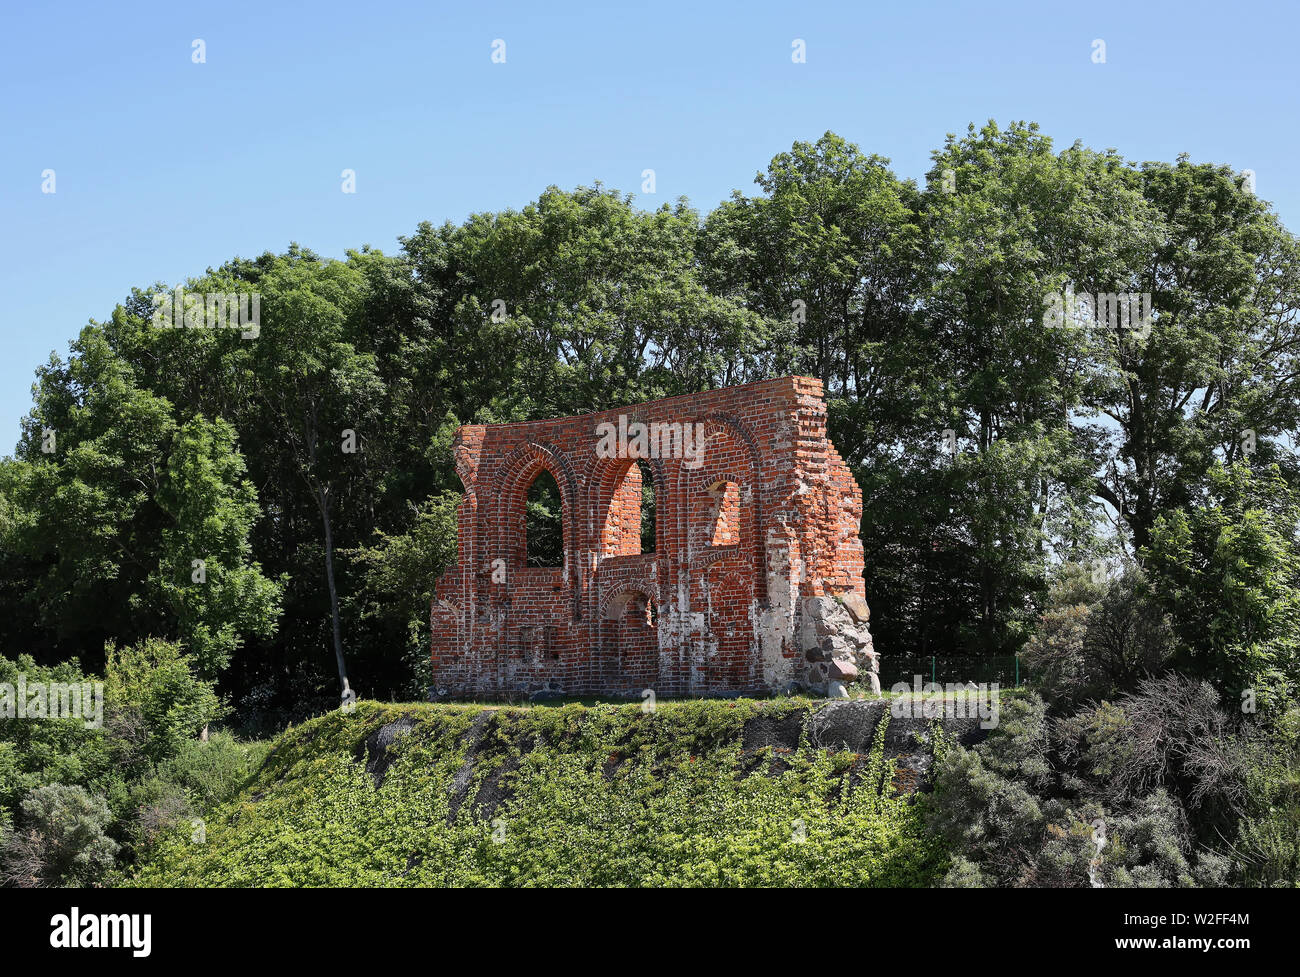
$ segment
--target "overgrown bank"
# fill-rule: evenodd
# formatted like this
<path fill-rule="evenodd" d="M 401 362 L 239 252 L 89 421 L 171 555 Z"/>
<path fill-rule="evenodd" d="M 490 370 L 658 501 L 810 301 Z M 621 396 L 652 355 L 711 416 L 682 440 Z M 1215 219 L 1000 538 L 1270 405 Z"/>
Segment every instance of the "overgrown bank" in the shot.
<path fill-rule="evenodd" d="M 286 731 L 240 797 L 207 818 L 201 842 L 187 826 L 156 848 L 131 880 L 137 885 L 558 885 L 799 885 L 928 886 L 944 874 L 948 860 L 925 830 L 915 789 L 933 757 L 933 729 L 923 720 L 889 720 L 885 702 L 856 702 L 817 707 L 805 700 L 668 702 L 645 714 L 638 705 L 495 708 L 476 706 L 359 704 L 352 713 L 335 712 Z M 977 720 L 946 720 L 950 736 L 970 742 L 981 736 Z"/>

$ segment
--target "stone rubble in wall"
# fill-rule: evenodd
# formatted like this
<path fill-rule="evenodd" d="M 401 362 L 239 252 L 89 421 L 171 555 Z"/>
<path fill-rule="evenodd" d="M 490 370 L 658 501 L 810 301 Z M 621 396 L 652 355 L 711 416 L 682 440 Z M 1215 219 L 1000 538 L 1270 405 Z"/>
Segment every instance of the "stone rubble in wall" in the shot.
<path fill-rule="evenodd" d="M 804 598 L 801 643 L 808 664 L 806 684 L 809 692 L 834 698 L 848 698 L 847 686 L 864 677 L 874 694 L 880 695 L 879 662 L 868 626 L 870 611 L 864 599 L 854 592 L 838 595 Z"/>

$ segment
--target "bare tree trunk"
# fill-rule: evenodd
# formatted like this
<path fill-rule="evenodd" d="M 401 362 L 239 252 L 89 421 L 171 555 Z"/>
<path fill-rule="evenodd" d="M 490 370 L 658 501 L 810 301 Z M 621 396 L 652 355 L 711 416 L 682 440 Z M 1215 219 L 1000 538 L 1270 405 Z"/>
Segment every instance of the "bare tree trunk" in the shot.
<path fill-rule="evenodd" d="M 326 579 L 330 598 L 333 644 L 341 686 L 341 695 L 345 700 L 351 691 L 348 680 L 342 645 L 338 601 L 333 562 L 332 524 L 330 518 L 330 487 L 308 474 L 315 468 L 318 430 L 317 405 L 313 402 L 306 410 L 303 420 L 304 441 L 308 455 L 308 467 L 304 475 L 323 519 Z"/>
<path fill-rule="evenodd" d="M 328 489 L 321 487 L 316 492 L 318 504 L 323 520 L 326 576 L 330 599 L 333 641 L 342 694 L 346 696 L 350 690 L 341 639 L 341 629 L 332 548 L 332 530 L 329 511 Z"/>

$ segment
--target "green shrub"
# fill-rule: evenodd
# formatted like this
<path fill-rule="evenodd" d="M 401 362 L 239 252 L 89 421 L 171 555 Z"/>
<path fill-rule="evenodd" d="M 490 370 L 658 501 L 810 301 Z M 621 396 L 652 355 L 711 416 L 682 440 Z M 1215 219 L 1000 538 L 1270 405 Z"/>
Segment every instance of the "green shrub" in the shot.
<path fill-rule="evenodd" d="M 1246 782 L 1246 800 L 1232 854 L 1243 866 L 1243 881 L 1250 885 L 1300 888 L 1300 705 L 1292 708 L 1252 746 Z"/>
<path fill-rule="evenodd" d="M 103 727 L 88 727 L 83 719 L 67 718 L 53 719 L 7 718 L 0 717 L 0 810 L 16 812 L 22 799 L 34 788 L 51 783 L 85 786 L 92 794 L 107 796 L 115 782 L 122 781 L 124 773 Z M 29 687 L 35 683 L 55 683 L 78 684 L 94 680 L 95 676 L 83 674 L 76 659 L 53 666 L 38 666 L 30 656 L 24 655 L 12 660 L 0 656 L 0 681 L 17 687 L 20 675 L 25 677 Z"/>
<path fill-rule="evenodd" d="M 194 814 L 194 809 L 190 796 L 184 788 L 168 780 L 154 777 L 132 785 L 130 795 L 133 814 L 130 821 L 127 833 L 131 843 L 133 855 L 149 849 L 178 828 L 189 824 Z"/>
<path fill-rule="evenodd" d="M 0 862 L 4 884 L 22 887 L 39 887 L 88 884 L 98 879 L 113 865 L 118 846 L 104 833 L 111 816 L 104 799 L 92 796 L 81 787 L 52 784 L 33 789 L 22 802 L 19 824 L 7 834 Z"/>
<path fill-rule="evenodd" d="M 1171 615 L 1178 637 L 1177 667 L 1188 675 L 1206 678 L 1233 700 L 1246 694 L 1265 707 L 1293 702 L 1300 685 L 1300 500 L 1276 466 L 1257 471 L 1241 463 L 1230 466 L 1218 464 L 1210 470 L 1208 492 L 1200 505 L 1163 514 L 1155 525 L 1145 559 L 1157 596 Z"/>
<path fill-rule="evenodd" d="M 1010 884 L 1021 872 L 1031 856 L 1041 845 L 1046 822 L 1039 800 L 1021 783 L 1000 775 L 986 765 L 979 752 L 953 745 L 936 769 L 934 797 L 926 809 L 927 825 L 944 840 L 949 852 L 978 864 L 995 884 Z M 974 876 L 958 865 L 958 871 L 967 881 Z"/>
<path fill-rule="evenodd" d="M 205 810 L 232 800 L 261 762 L 270 746 L 262 743 L 245 744 L 238 741 L 228 731 L 217 731 L 206 740 L 185 740 L 178 745 L 176 753 L 159 765 L 159 776 L 184 789 L 199 810 Z"/>
<path fill-rule="evenodd" d="M 156 763 L 176 754 L 184 742 L 197 736 L 206 725 L 220 717 L 225 712 L 211 684 L 198 678 L 177 643 L 149 637 L 133 646 L 118 649 L 110 643 L 106 648 L 105 684 L 107 701 L 114 714 L 117 730 L 131 730 L 119 735 L 124 741 L 138 745 L 143 757 Z"/>
<path fill-rule="evenodd" d="M 1040 619 L 1039 627 L 1021 652 L 1024 665 L 1042 696 L 1056 706 L 1073 706 L 1090 699 L 1111 697 L 1133 689 L 1142 678 L 1165 672 L 1175 652 L 1175 635 L 1168 616 L 1155 600 L 1142 569 L 1130 564 L 1119 577 L 1096 585 L 1075 566 L 1063 572 L 1061 579 L 1051 592 L 1048 607 Z"/>
<path fill-rule="evenodd" d="M 926 809 L 927 824 L 944 840 L 953 860 L 943 884 L 1043 887 L 1223 885 L 1235 863 L 1214 847 L 1219 837 L 1231 837 L 1244 789 L 1244 742 L 1218 707 L 1219 695 L 1203 683 L 1171 674 L 1144 682 L 1117 703 L 1101 702 L 1051 725 L 1037 696 L 1026 696 L 1003 709 L 1003 722 L 976 748 L 949 747 L 936 763 L 934 795 Z"/>

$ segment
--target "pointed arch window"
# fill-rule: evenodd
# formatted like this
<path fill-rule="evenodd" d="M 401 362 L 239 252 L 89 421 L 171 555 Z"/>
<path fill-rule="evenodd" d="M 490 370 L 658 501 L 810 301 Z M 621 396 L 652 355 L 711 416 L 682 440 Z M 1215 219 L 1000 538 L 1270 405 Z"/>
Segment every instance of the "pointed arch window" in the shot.
<path fill-rule="evenodd" d="M 564 562 L 563 511 L 562 499 L 557 481 L 548 469 L 542 468 L 527 490 L 525 507 L 526 543 L 526 567 L 562 567 Z"/>

